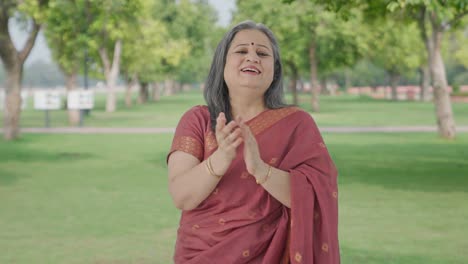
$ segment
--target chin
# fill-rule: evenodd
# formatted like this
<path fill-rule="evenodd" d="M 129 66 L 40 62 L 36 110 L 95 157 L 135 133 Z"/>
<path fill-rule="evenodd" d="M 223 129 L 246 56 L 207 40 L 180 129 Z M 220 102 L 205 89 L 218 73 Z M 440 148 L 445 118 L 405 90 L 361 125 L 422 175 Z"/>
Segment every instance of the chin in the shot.
<path fill-rule="evenodd" d="M 260 84 L 257 82 L 252 82 L 246 81 L 248 82 L 241 82 L 239 85 L 239 86 L 248 88 L 257 90 L 258 89 L 263 89 L 261 88 L 265 86 L 261 84 Z"/>

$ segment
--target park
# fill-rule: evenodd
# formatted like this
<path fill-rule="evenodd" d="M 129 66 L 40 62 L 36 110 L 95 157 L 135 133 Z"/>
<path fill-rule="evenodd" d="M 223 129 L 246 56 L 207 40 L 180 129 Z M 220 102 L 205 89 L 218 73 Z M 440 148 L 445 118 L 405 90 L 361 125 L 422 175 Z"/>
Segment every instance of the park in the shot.
<path fill-rule="evenodd" d="M 180 118 L 191 107 L 205 104 L 203 92 L 213 53 L 224 32 L 237 23 L 249 19 L 264 23 L 277 35 L 283 63 L 285 100 L 289 104 L 296 105 L 308 112 L 315 120 L 338 170 L 339 236 L 342 263 L 409 264 L 468 263 L 468 227 L 468 101 L 468 3 L 464 1 L 408 1 L 394 0 L 384 5 L 374 1 L 287 0 L 283 1 L 234 1 L 236 6 L 229 25 L 216 25 L 217 13 L 212 1 L 113 1 L 48 1 L 5 1 L 0 8 L 10 8 L 17 17 L 30 19 L 32 36 L 43 30 L 54 60 L 43 68 L 24 63 L 35 42 L 5 52 L 4 30 L 0 34 L 0 49 L 3 67 L 0 73 L 0 95 L 3 119 L 0 128 L 4 138 L 0 140 L 0 263 L 110 263 L 172 263 L 181 211 L 175 207 L 169 192 L 167 156 Z M 86 95 L 86 103 L 74 103 L 73 93 Z M 48 78 L 38 77 L 46 67 Z M 5 13 L 0 15 L 0 21 L 10 20 Z M 421 39 L 424 27 L 427 42 Z M 70 37 L 80 31 L 80 37 Z M 116 16 L 105 16 L 112 11 Z"/>

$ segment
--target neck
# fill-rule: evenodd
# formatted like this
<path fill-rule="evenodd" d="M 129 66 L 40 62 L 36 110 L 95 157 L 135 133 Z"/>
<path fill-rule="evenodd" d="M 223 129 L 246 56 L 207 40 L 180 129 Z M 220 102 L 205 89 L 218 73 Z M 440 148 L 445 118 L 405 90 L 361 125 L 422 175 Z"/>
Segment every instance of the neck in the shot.
<path fill-rule="evenodd" d="M 263 97 L 258 98 L 258 97 L 251 98 L 231 96 L 230 100 L 232 113 L 235 119 L 238 115 L 245 121 L 249 120 L 265 110 L 266 108 Z"/>

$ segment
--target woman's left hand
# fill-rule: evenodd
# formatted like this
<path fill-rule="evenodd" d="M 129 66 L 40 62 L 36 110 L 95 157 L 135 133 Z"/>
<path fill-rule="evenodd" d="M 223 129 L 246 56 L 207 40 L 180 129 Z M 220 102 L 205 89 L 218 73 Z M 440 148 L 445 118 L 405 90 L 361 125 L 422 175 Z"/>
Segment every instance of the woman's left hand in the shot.
<path fill-rule="evenodd" d="M 244 160 L 246 165 L 247 171 L 251 174 L 256 178 L 265 176 L 268 170 L 268 167 L 262 159 L 260 153 L 258 145 L 256 140 L 249 126 L 248 126 L 238 117 L 236 120 L 239 125 L 241 129 L 244 143 Z"/>

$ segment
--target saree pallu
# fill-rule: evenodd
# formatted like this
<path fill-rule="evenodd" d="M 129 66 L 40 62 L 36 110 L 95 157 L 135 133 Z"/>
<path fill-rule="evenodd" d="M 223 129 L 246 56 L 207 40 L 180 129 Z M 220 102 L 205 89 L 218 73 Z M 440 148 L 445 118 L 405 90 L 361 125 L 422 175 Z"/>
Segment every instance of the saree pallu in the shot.
<path fill-rule="evenodd" d="M 266 110 L 247 122 L 257 140 L 262 159 L 272 166 L 290 173 L 291 209 L 287 208 L 274 198 L 260 185 L 256 184 L 254 177 L 247 172 L 243 158 L 243 145 L 238 147 L 236 158 L 211 194 L 196 209 L 182 212 L 175 248 L 174 262 L 188 264 L 233 263 L 260 263 L 265 264 L 284 263 L 331 264 L 340 263 L 338 236 L 338 208 L 337 171 L 315 123 L 309 114 L 295 107 Z M 192 155 L 201 161 L 209 157 L 217 148 L 215 136 L 211 129 L 209 112 L 207 106 L 196 106 L 185 113 L 178 124 L 169 155 L 175 151 L 183 151 Z"/>

